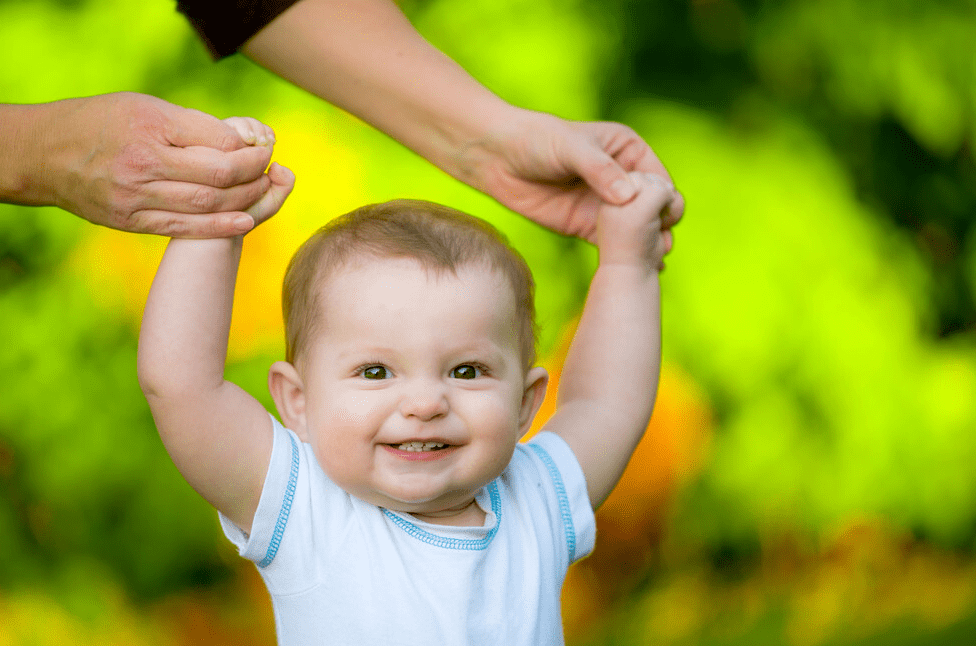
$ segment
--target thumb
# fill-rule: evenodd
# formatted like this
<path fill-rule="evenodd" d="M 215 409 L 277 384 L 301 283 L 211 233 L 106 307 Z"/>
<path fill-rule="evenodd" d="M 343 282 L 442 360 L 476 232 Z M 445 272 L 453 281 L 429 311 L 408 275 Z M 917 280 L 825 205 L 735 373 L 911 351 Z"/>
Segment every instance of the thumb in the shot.
<path fill-rule="evenodd" d="M 633 199 L 638 190 L 636 185 L 625 170 L 614 158 L 598 147 L 592 142 L 584 139 L 580 141 L 578 146 L 571 152 L 571 160 L 572 170 L 582 178 L 603 201 L 617 205 L 621 205 Z"/>
<path fill-rule="evenodd" d="M 253 217 L 256 226 L 276 214 L 294 188 L 295 176 L 291 170 L 276 163 L 272 163 L 268 171 L 268 176 L 271 181 L 271 186 L 261 199 L 245 211 L 245 212 Z"/>

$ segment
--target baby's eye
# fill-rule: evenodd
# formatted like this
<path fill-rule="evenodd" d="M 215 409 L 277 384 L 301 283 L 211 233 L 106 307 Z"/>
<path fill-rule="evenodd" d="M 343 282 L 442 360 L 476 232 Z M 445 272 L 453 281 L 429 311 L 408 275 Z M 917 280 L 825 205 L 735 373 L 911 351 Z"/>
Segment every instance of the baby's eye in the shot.
<path fill-rule="evenodd" d="M 453 378 L 462 379 L 474 379 L 484 374 L 481 368 L 477 366 L 469 364 L 463 364 L 452 369 L 449 375 Z"/>
<path fill-rule="evenodd" d="M 370 365 L 372 366 L 367 366 L 360 370 L 360 374 L 365 378 L 378 380 L 387 379 L 392 376 L 390 371 L 386 367 L 379 365 Z"/>

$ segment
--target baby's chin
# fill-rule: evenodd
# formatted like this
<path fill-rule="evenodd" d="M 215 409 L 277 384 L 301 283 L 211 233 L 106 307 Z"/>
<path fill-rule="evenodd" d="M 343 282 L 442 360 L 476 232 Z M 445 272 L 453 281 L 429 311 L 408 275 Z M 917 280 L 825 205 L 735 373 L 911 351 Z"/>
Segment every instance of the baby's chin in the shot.
<path fill-rule="evenodd" d="M 413 491 L 409 490 L 381 491 L 372 490 L 359 495 L 355 492 L 348 492 L 375 506 L 402 513 L 428 518 L 451 517 L 464 510 L 474 503 L 475 497 L 481 486 L 471 491 Z"/>
<path fill-rule="evenodd" d="M 396 512 L 436 517 L 440 515 L 449 516 L 459 508 L 464 508 L 474 501 L 476 491 L 465 494 L 457 493 L 450 495 L 441 494 L 428 496 L 405 495 L 401 492 L 375 493 L 367 502 Z"/>

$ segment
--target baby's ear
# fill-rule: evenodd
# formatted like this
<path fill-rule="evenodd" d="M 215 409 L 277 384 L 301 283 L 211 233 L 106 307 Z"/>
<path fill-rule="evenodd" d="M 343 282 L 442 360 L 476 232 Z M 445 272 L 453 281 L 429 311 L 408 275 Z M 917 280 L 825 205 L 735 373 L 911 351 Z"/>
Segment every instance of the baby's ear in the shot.
<path fill-rule="evenodd" d="M 526 376 L 519 417 L 519 437 L 523 436 L 529 429 L 545 398 L 549 377 L 548 373 L 544 368 L 537 366 L 529 370 Z"/>
<path fill-rule="evenodd" d="M 285 426 L 296 433 L 303 442 L 308 442 L 305 409 L 305 397 L 303 380 L 293 364 L 283 361 L 273 363 L 269 371 L 269 389 L 280 417 Z"/>

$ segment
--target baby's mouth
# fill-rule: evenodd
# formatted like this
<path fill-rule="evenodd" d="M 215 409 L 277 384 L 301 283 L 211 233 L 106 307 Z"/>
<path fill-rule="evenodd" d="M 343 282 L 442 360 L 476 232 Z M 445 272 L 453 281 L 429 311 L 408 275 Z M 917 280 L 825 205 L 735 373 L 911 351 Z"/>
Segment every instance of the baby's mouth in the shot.
<path fill-rule="evenodd" d="M 399 444 L 391 444 L 388 445 L 401 451 L 414 452 L 425 452 L 441 450 L 449 446 L 448 444 L 437 442 L 412 441 Z"/>

